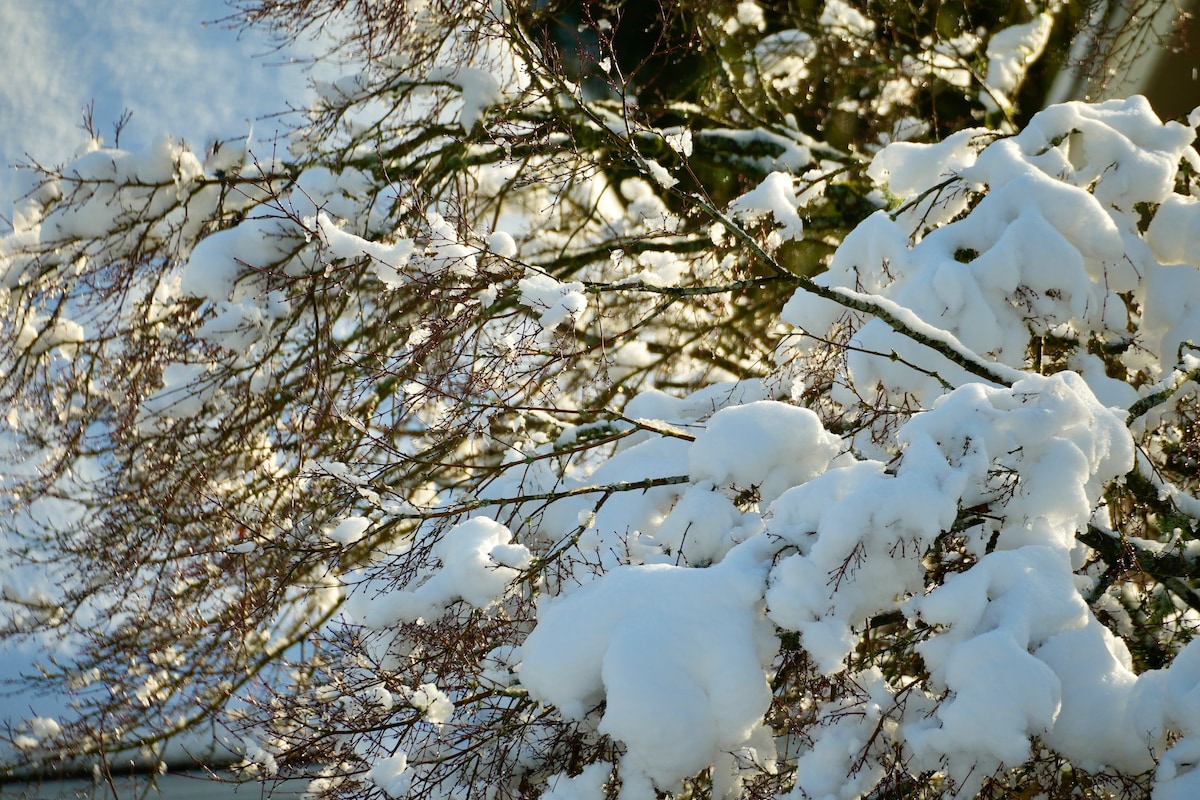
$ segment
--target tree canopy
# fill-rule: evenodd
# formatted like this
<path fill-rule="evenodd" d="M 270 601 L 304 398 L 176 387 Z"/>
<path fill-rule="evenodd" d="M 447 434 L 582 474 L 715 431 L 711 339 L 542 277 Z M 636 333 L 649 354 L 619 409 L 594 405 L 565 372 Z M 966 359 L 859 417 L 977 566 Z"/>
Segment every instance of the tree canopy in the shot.
<path fill-rule="evenodd" d="M 142 153 L 106 147 L 97 135 L 61 166 L 42 165 L 0 242 L 0 451 L 6 568 L 45 576 L 43 590 L 3 589 L 0 635 L 13 640 L 50 633 L 64 644 L 19 684 L 72 693 L 70 715 L 14 720 L 3 734 L 10 770 L 165 759 L 172 741 L 203 730 L 246 778 L 310 777 L 314 797 L 690 797 L 1195 796 L 1200 793 L 1199 519 L 1200 207 L 1194 119 L 1162 122 L 1142 97 L 1083 102 L 1146 39 L 1148 14 L 1084 3 L 756 2 L 237 0 L 237 24 L 264 25 L 284 42 L 323 32 L 346 77 L 316 83 L 275 150 L 233 139 L 200 150 L 170 135 Z"/>

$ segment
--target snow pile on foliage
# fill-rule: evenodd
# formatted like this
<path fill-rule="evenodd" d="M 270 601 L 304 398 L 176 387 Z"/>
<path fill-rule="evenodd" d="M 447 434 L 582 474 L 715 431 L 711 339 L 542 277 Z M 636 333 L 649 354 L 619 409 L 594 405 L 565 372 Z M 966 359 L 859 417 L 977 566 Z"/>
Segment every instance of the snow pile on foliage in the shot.
<path fill-rule="evenodd" d="M 640 785 L 639 776 L 664 789 L 713 762 L 723 776 L 731 767 L 717 755 L 750 746 L 758 759 L 774 760 L 761 742 L 749 746 L 767 703 L 760 693 L 771 652 L 762 613 L 780 630 L 795 631 L 819 670 L 839 674 L 859 642 L 861 621 L 897 610 L 932 634 L 917 647 L 932 673 L 927 695 L 896 720 L 897 730 L 928 770 L 950 764 L 957 781 L 1029 758 L 1031 736 L 1053 737 L 1059 717 L 1077 739 L 1077 718 L 1095 709 L 1095 687 L 1133 683 L 1120 645 L 1107 635 L 1087 671 L 1066 670 L 1057 660 L 1066 642 L 1087 641 L 1102 631 L 1080 596 L 1071 571 L 1075 532 L 1087 524 L 1103 485 L 1132 467 L 1132 443 L 1119 417 L 1099 404 L 1076 375 L 1067 373 L 1045 378 L 1033 375 L 1008 390 L 968 383 L 901 428 L 899 465 L 832 458 L 836 441 L 802 410 L 766 401 L 719 410 L 689 449 L 690 462 L 723 471 L 697 476 L 727 487 L 751 487 L 771 475 L 765 528 L 706 570 L 662 566 L 616 567 L 582 588 L 543 603 L 537 626 L 524 644 L 520 679 L 534 697 L 552 703 L 570 719 L 585 719 L 590 709 L 603 708 L 596 731 L 615 737 L 628 749 L 621 766 L 625 787 Z M 973 566 L 926 594 L 926 554 L 964 507 L 981 506 L 1005 497 L 1008 519 L 964 530 Z M 1106 766 L 1150 765 L 1144 755 L 1168 727 L 1157 723 L 1155 742 L 1130 736 L 1119 718 L 1102 751 L 1093 732 L 1079 752 L 1066 740 L 1064 753 Z M 814 753 L 829 735 L 851 754 L 867 746 L 871 730 L 834 725 L 815 736 Z M 800 770 L 798 785 L 818 784 L 849 765 L 835 760 L 821 773 Z M 771 429 L 793 437 L 772 441 L 752 433 Z"/>
<path fill-rule="evenodd" d="M 765 671 L 774 654 L 776 641 L 760 610 L 766 567 L 761 561 L 764 548 L 753 546 L 736 551 L 708 570 L 663 565 L 622 566 L 572 593 L 543 603 L 536 628 L 524 642 L 519 677 L 534 698 L 555 705 L 567 719 L 586 720 L 590 711 L 604 704 L 595 730 L 622 742 L 627 749 L 621 765 L 622 796 L 634 797 L 652 794 L 652 784 L 667 787 L 715 763 L 714 779 L 720 791 L 731 788 L 735 752 L 756 760 L 774 761 L 772 739 L 761 723 L 771 698 Z"/>
<path fill-rule="evenodd" d="M 878 320 L 853 323 L 841 398 L 875 384 L 896 396 L 915 393 L 930 410 L 914 415 L 895 435 L 899 448 L 884 461 L 851 457 L 811 412 L 770 401 L 735 404 L 712 413 L 685 453 L 692 489 L 668 491 L 653 515 L 609 502 L 591 523 L 600 541 L 636 537 L 642 548 L 624 551 L 647 566 L 616 566 L 562 597 L 544 599 L 518 675 L 532 695 L 621 742 L 622 798 L 673 787 L 708 763 L 722 792 L 736 772 L 724 754 L 751 748 L 756 762 L 774 763 L 775 754 L 754 740 L 767 702 L 760 691 L 771 670 L 762 626 L 794 632 L 818 671 L 842 675 L 864 643 L 864 622 L 897 613 L 920 633 L 916 648 L 930 674 L 918 687 L 906 675 L 885 679 L 873 668 L 848 676 L 863 687 L 866 716 L 849 719 L 844 701 L 821 707 L 811 742 L 799 751 L 795 796 L 858 797 L 884 774 L 868 765 L 885 754 L 879 727 L 908 754 L 912 772 L 943 772 L 969 794 L 990 774 L 1030 759 L 1036 739 L 1084 769 L 1140 772 L 1161 764 L 1183 765 L 1196 722 L 1187 715 L 1193 645 L 1164 670 L 1134 675 L 1126 647 L 1102 626 L 1083 598 L 1089 581 L 1076 573 L 1086 553 L 1075 537 L 1103 515 L 1103 492 L 1134 466 L 1134 446 L 1121 411 L 1096 400 L 1110 386 L 1103 374 L 1028 374 L 1009 388 L 990 386 Z M 1160 203 L 1168 216 L 1194 202 L 1172 194 L 1175 163 L 1191 157 L 1189 128 L 1157 122 L 1142 99 L 1127 102 L 1056 107 L 1036 117 L 1024 133 L 976 151 L 973 133 L 934 146 L 894 145 L 875 159 L 876 174 L 913 173 L 912 160 L 922 160 L 925 182 L 901 187 L 915 197 L 895 219 L 880 211 L 846 240 L 820 284 L 876 291 L 998 362 L 1025 369 L 1027 334 L 1121 341 L 1136 313 L 1151 330 L 1130 360 L 1153 375 L 1169 373 L 1183 332 L 1197 334 L 1184 282 L 1169 296 L 1150 297 L 1146 286 L 1173 269 L 1157 263 L 1132 217 L 1135 204 Z M 684 545 L 671 516 L 683 512 L 705 540 L 704 514 L 684 510 L 700 495 L 734 500 L 752 488 L 766 508 L 756 534 L 735 510 L 706 514 L 751 535 L 723 553 L 706 546 L 707 569 L 653 566 Z M 783 318 L 816 333 L 840 323 L 847 311 L 800 290 Z M 950 530 L 960 539 L 961 562 L 941 585 L 929 585 L 930 554 Z M 963 198 L 935 206 L 925 192 L 945 176 L 949 164 L 955 183 L 987 190 L 970 208 Z M 653 439 L 627 449 L 590 476 L 611 480 L 619 463 L 630 479 L 658 474 L 643 456 L 630 471 L 624 457 L 654 445 Z M 688 419 L 679 404 L 639 398 L 628 405 L 678 426 Z M 1161 766 L 1162 791 L 1184 791 L 1193 773 Z M 1190 249 L 1164 237 L 1154 249 L 1178 257 Z M 973 520 L 964 509 L 990 509 Z"/>
<path fill-rule="evenodd" d="M 730 210 L 735 217 L 752 223 L 767 215 L 772 216 L 783 228 L 776 234 L 780 239 L 771 243 L 777 244 L 787 240 L 800 240 L 803 234 L 803 224 L 796 209 L 799 204 L 793 186 L 792 176 L 779 172 L 772 172 L 758 187 L 736 198 L 730 205 Z"/>
<path fill-rule="evenodd" d="M 431 555 L 440 565 L 412 590 L 390 592 L 384 599 L 377 598 L 356 614 L 364 624 L 381 629 L 403 622 L 412 622 L 425 618 L 435 618 L 459 600 L 483 610 L 501 602 L 508 584 L 520 575 L 519 570 L 529 566 L 531 552 L 522 544 L 512 544 L 512 535 L 506 527 L 486 517 L 476 517 L 459 524 L 446 533 L 433 547 Z M 355 606 L 348 612 L 355 615 Z"/>
<path fill-rule="evenodd" d="M 999 140 L 976 155 L 984 131 L 966 131 L 937 145 L 896 143 L 878 154 L 870 169 L 895 192 L 915 197 L 896 219 L 881 210 L 848 236 L 818 283 L 877 293 L 916 313 L 924 323 L 948 332 L 973 351 L 1013 367 L 1024 366 L 1029 335 L 1081 341 L 1093 336 L 1112 344 L 1127 340 L 1131 315 L 1144 331 L 1128 365 L 1157 377 L 1173 367 L 1195 273 L 1165 269 L 1138 233 L 1134 207 L 1141 203 L 1161 204 L 1173 197 L 1174 174 L 1182 158 L 1195 159 L 1192 130 L 1177 123 L 1160 124 L 1142 97 L 1096 105 L 1064 104 L 1040 113 L 1019 135 Z M 926 402 L 944 391 L 939 377 L 955 385 L 969 379 L 962 370 L 879 320 L 870 320 L 853 335 L 848 374 L 861 388 L 877 384 L 891 395 L 914 394 Z M 815 333 L 826 331 L 846 313 L 839 305 L 800 291 L 783 310 L 782 320 Z M 1087 370 L 1095 392 L 1106 394 L 1107 381 Z M 988 190 L 968 212 L 968 198 L 984 186 Z M 1187 231 L 1178 229 L 1168 238 L 1175 241 Z M 909 363 L 930 371 L 921 375 Z"/>
<path fill-rule="evenodd" d="M 984 88 L 980 95 L 981 102 L 992 111 L 1003 110 L 1010 111 L 1012 107 L 1012 96 L 1024 80 L 1028 65 L 1040 57 L 1048 44 L 1054 21 L 1052 14 L 1041 13 L 1028 23 L 1012 26 L 996 33 L 989 39 L 987 49 L 988 65 Z"/>

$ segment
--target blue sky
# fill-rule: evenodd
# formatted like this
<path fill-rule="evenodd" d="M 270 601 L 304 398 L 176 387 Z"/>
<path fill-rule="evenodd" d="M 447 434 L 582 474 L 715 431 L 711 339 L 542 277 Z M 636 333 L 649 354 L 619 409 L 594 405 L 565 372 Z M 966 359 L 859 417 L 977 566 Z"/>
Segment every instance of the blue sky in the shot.
<path fill-rule="evenodd" d="M 123 147 L 137 148 L 166 132 L 184 138 L 199 152 L 214 139 L 245 135 L 252 120 L 256 137 L 269 134 L 276 126 L 263 115 L 282 109 L 287 99 L 303 101 L 307 78 L 299 65 L 280 65 L 289 58 L 258 33 L 241 33 L 217 22 L 232 11 L 222 0 L 0 0 L 0 133 L 0 213 L 8 218 L 13 200 L 25 183 L 9 165 L 30 157 L 50 164 L 66 161 L 85 138 L 80 126 L 83 108 L 93 100 L 97 127 L 111 145 L 113 124 L 126 108 L 134 113 L 120 140 Z"/>

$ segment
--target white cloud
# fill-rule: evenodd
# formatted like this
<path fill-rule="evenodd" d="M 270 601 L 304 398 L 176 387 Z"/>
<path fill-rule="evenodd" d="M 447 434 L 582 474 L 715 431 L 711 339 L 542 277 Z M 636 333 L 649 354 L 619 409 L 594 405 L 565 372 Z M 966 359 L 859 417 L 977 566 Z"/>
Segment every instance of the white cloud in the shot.
<path fill-rule="evenodd" d="M 62 51 L 58 33 L 48 13 L 49 6 L 41 4 L 0 3 L 0 73 L 9 77 L 0 84 L 0 147 L 5 155 L 19 155 L 26 151 L 35 157 L 43 157 L 48 149 L 61 149 L 71 137 L 63 120 L 62 107 L 75 104 L 72 96 L 80 81 L 72 59 L 58 59 L 53 55 Z M 74 107 L 70 115 L 78 122 L 79 109 Z"/>

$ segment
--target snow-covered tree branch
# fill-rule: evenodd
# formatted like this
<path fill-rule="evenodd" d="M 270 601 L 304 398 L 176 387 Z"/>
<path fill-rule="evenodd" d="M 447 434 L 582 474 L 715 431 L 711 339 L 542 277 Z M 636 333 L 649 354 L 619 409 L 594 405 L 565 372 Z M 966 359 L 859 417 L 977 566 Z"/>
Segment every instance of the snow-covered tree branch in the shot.
<path fill-rule="evenodd" d="M 1063 51 L 1075 76 L 1119 57 L 1133 29 L 1088 4 L 757 3 L 421 2 L 239 0 L 239 17 L 293 41 L 324 29 L 347 76 L 315 84 L 285 143 L 266 153 L 255 140 L 218 142 L 205 156 L 177 137 L 133 153 L 91 139 L 64 165 L 43 165 L 0 242 L 0 331 L 5 568 L 39 576 L 45 591 L 2 590 L 0 636 L 61 641 L 22 685 L 73 694 L 70 716 L 29 715 L 2 732 L 11 771 L 89 765 L 122 754 L 155 763 L 200 734 L 246 778 L 308 777 L 318 797 L 690 797 L 1193 796 L 1200 792 L 1200 543 L 1200 210 L 1195 120 L 1162 122 L 1142 97 L 1045 105 Z"/>

